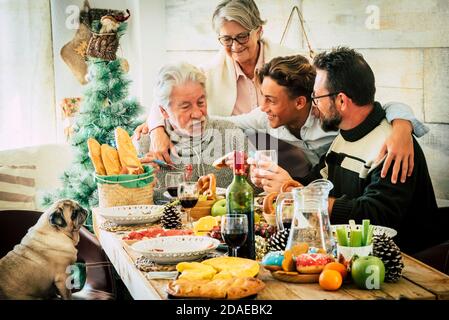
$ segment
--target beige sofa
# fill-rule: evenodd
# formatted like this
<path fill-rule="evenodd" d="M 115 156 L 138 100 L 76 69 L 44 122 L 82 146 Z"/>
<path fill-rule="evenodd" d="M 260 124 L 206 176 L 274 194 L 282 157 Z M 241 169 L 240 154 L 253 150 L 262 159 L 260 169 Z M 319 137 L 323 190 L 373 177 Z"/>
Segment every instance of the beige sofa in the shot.
<path fill-rule="evenodd" d="M 60 177 L 67 168 L 72 164 L 73 154 L 72 147 L 68 145 L 58 144 L 48 144 L 36 146 L 20 148 L 0 151 L 0 210 L 13 209 L 41 210 L 40 201 L 41 197 L 47 192 L 58 188 L 62 186 Z"/>

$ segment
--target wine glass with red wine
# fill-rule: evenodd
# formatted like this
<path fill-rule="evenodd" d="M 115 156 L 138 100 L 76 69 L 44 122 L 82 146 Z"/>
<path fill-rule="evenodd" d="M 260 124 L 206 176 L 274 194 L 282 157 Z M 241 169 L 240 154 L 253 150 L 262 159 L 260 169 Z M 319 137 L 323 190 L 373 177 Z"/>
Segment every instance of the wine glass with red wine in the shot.
<path fill-rule="evenodd" d="M 178 187 L 184 180 L 184 172 L 170 172 L 165 174 L 165 183 L 167 191 L 170 195 L 172 197 L 176 198 L 178 195 Z"/>
<path fill-rule="evenodd" d="M 221 231 L 223 239 L 228 246 L 232 249 L 231 253 L 233 257 L 237 257 L 237 251 L 245 242 L 247 238 L 248 234 L 248 220 L 246 215 L 242 214 L 229 214 L 222 216 Z"/>
<path fill-rule="evenodd" d="M 178 198 L 180 201 L 181 206 L 185 209 L 186 213 L 186 223 L 189 227 L 192 225 L 191 220 L 190 212 L 192 208 L 196 205 L 198 201 L 199 193 L 196 182 L 188 182 L 184 181 L 179 184 L 178 189 Z"/>

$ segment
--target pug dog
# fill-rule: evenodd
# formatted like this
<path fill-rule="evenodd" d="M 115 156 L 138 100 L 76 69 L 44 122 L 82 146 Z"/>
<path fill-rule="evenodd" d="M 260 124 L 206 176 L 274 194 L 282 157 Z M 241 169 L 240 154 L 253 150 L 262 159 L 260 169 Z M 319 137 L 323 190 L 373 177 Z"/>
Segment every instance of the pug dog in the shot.
<path fill-rule="evenodd" d="M 27 233 L 18 245 L 0 260 L 0 299 L 53 299 L 59 294 L 62 299 L 71 299 L 71 291 L 67 282 L 70 272 L 68 272 L 67 267 L 74 264 L 77 258 L 77 251 L 75 247 L 79 241 L 79 231 L 87 216 L 87 211 L 80 206 L 76 201 L 66 199 L 58 201 L 42 214 L 37 223 L 29 229 Z"/>

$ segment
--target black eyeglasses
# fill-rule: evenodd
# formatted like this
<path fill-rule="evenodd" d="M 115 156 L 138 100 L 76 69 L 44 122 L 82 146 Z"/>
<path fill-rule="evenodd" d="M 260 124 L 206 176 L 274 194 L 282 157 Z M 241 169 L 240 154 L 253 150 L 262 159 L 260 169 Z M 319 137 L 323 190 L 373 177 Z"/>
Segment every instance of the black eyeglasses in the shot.
<path fill-rule="evenodd" d="M 229 47 L 231 47 L 233 43 L 233 41 L 235 41 L 241 45 L 246 44 L 249 40 L 250 35 L 251 33 L 254 29 L 253 30 L 245 32 L 243 32 L 234 37 L 228 36 L 229 35 L 220 36 L 218 39 L 220 43 L 224 46 Z"/>
<path fill-rule="evenodd" d="M 311 95 L 312 103 L 315 105 L 319 104 L 318 103 L 318 99 L 325 97 L 334 96 L 339 94 L 341 92 L 335 92 L 324 95 L 318 96 L 314 96 L 314 95 L 313 91 Z"/>

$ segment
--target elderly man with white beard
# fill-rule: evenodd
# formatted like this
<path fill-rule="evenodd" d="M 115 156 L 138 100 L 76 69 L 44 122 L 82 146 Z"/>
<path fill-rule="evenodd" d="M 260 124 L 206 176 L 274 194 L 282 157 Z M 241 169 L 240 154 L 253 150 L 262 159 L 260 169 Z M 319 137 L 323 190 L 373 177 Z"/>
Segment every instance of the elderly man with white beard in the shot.
<path fill-rule="evenodd" d="M 248 143 L 243 131 L 230 122 L 226 121 L 218 121 L 209 119 L 207 115 L 207 104 L 205 86 L 206 79 L 204 73 L 196 67 L 190 64 L 184 62 L 163 66 L 159 72 L 154 90 L 154 97 L 164 118 L 164 128 L 177 151 L 173 149 L 171 155 L 174 165 L 179 172 L 191 167 L 192 181 L 202 176 L 212 173 L 217 176 L 217 187 L 226 187 L 231 183 L 233 175 L 229 168 L 217 169 L 211 164 L 217 159 L 234 150 L 248 151 Z M 160 168 L 157 173 L 157 177 L 160 183 L 164 183 L 165 174 L 174 169 L 166 168 Z M 149 137 L 145 136 L 139 142 L 139 149 L 148 151 Z M 155 158 L 153 153 L 149 151 L 141 161 L 145 163 L 151 162 Z M 154 196 L 157 201 L 160 196 L 156 191 Z"/>

